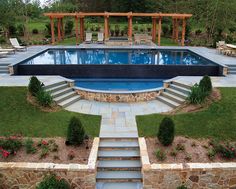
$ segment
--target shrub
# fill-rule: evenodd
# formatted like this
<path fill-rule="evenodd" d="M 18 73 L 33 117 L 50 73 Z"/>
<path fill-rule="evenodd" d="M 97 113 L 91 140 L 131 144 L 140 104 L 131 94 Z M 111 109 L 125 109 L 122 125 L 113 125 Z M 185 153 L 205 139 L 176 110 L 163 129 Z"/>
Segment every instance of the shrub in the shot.
<path fill-rule="evenodd" d="M 182 144 L 178 143 L 176 146 L 176 150 L 179 151 L 185 151 L 185 146 Z"/>
<path fill-rule="evenodd" d="M 163 34 L 164 36 L 168 36 L 170 31 L 169 26 L 164 24 L 163 24 L 162 28 Z"/>
<path fill-rule="evenodd" d="M 23 24 L 21 24 L 17 26 L 17 32 L 18 36 L 24 36 L 24 32 L 25 28 Z"/>
<path fill-rule="evenodd" d="M 34 154 L 36 152 L 36 148 L 34 147 L 34 143 L 32 139 L 29 138 L 25 140 L 24 144 L 26 151 L 27 154 Z"/>
<path fill-rule="evenodd" d="M 191 87 L 191 90 L 187 99 L 191 104 L 200 104 L 204 102 L 206 97 L 206 94 L 198 84 L 195 84 L 195 85 Z"/>
<path fill-rule="evenodd" d="M 41 90 L 37 92 L 36 97 L 40 105 L 44 106 L 45 107 L 50 107 L 53 101 L 53 99 L 50 93 L 41 89 Z"/>
<path fill-rule="evenodd" d="M 69 145 L 79 145 L 83 143 L 85 136 L 85 132 L 83 127 L 80 121 L 77 117 L 72 117 L 69 124 L 67 132 L 67 137 L 66 144 Z"/>
<path fill-rule="evenodd" d="M 211 93 L 212 89 L 212 84 L 211 80 L 209 76 L 205 75 L 201 80 L 199 84 L 199 86 L 202 90 L 204 92 L 208 95 Z"/>
<path fill-rule="evenodd" d="M 138 25 L 135 25 L 134 27 L 134 31 L 138 31 Z"/>
<path fill-rule="evenodd" d="M 118 36 L 119 36 L 120 30 L 119 25 L 115 25 L 115 35 Z"/>
<path fill-rule="evenodd" d="M 38 34 L 39 33 L 38 29 L 34 28 L 32 31 L 33 34 Z"/>
<path fill-rule="evenodd" d="M 15 25 L 11 25 L 8 27 L 9 35 L 12 36 L 13 36 L 17 34 L 17 29 Z"/>
<path fill-rule="evenodd" d="M 199 29 L 195 31 L 195 35 L 199 35 L 203 32 Z"/>
<path fill-rule="evenodd" d="M 179 152 L 175 149 L 173 149 L 170 153 L 170 154 L 172 157 L 176 157 L 178 153 Z"/>
<path fill-rule="evenodd" d="M 184 185 L 180 185 L 182 186 L 178 186 L 177 189 L 189 189 Z"/>
<path fill-rule="evenodd" d="M 186 161 L 191 161 L 192 157 L 192 155 L 188 153 L 186 153 L 185 158 Z"/>
<path fill-rule="evenodd" d="M 20 140 L 15 137 L 8 137 L 10 138 L 0 139 L 0 155 L 1 155 L 6 158 L 11 154 L 16 154 L 17 150 L 19 150 L 21 148 L 22 144 L 21 140 Z"/>
<path fill-rule="evenodd" d="M 174 123 L 171 118 L 165 117 L 162 121 L 160 125 L 159 130 L 157 136 L 159 140 L 164 146 L 168 146 L 168 145 L 172 144 L 172 143 L 174 139 L 175 131 L 175 127 Z"/>
<path fill-rule="evenodd" d="M 215 149 L 209 149 L 207 153 L 208 158 L 211 160 L 213 160 L 215 158 L 216 154 L 216 153 Z"/>
<path fill-rule="evenodd" d="M 34 96 L 36 96 L 37 93 L 41 90 L 42 90 L 42 88 L 43 84 L 39 81 L 37 77 L 33 76 L 30 78 L 30 81 L 28 87 L 29 92 Z"/>
<path fill-rule="evenodd" d="M 112 29 L 110 30 L 111 36 L 114 36 L 114 30 Z"/>
<path fill-rule="evenodd" d="M 161 161 L 164 161 L 166 158 L 166 153 L 160 149 L 157 149 L 155 153 L 157 159 Z"/>
<path fill-rule="evenodd" d="M 48 188 L 53 189 L 70 189 L 70 187 L 68 183 L 63 179 L 59 180 L 55 175 L 48 175 L 50 176 L 46 176 L 43 180 L 43 181 L 39 183 L 39 185 L 35 188 L 38 189 L 50 189 Z"/>
<path fill-rule="evenodd" d="M 232 159 L 236 157 L 236 151 L 234 147 L 233 146 L 229 146 L 219 145 L 218 149 L 217 150 L 218 153 L 220 153 L 222 157 L 228 159 Z"/>

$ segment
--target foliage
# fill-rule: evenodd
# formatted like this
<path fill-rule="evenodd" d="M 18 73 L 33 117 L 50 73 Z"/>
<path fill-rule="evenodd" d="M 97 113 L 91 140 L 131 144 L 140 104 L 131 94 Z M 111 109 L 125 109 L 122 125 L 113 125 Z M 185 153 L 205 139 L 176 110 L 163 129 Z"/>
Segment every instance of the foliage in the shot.
<path fill-rule="evenodd" d="M 66 144 L 71 145 L 79 145 L 83 143 L 85 136 L 85 132 L 80 120 L 78 117 L 73 116 L 70 121 L 67 132 L 67 135 Z"/>
<path fill-rule="evenodd" d="M 34 154 L 36 152 L 36 148 L 34 147 L 34 143 L 32 139 L 30 138 L 29 138 L 25 140 L 24 144 L 26 151 L 27 154 Z"/>
<path fill-rule="evenodd" d="M 37 77 L 33 76 L 30 78 L 30 81 L 28 87 L 29 92 L 34 96 L 36 96 L 38 92 L 42 90 L 42 88 L 43 84 L 39 81 Z"/>
<path fill-rule="evenodd" d="M 50 176 L 46 176 L 43 180 L 43 181 L 39 183 L 39 185 L 35 188 L 38 189 L 70 189 L 70 187 L 68 183 L 63 179 L 60 179 L 60 180 L 54 175 L 48 175 Z"/>
<path fill-rule="evenodd" d="M 165 117 L 162 121 L 160 125 L 159 130 L 157 136 L 159 140 L 164 146 L 168 146 L 168 145 L 172 144 L 172 143 L 174 139 L 175 131 L 175 127 L 174 123 L 171 118 Z"/>
<path fill-rule="evenodd" d="M 50 93 L 42 89 L 41 90 L 37 92 L 36 96 L 37 100 L 39 103 L 41 105 L 45 107 L 50 107 L 53 101 L 53 99 Z"/>
<path fill-rule="evenodd" d="M 180 185 L 182 186 L 178 186 L 177 189 L 189 189 L 184 185 Z"/>
<path fill-rule="evenodd" d="M 157 149 L 155 153 L 156 158 L 161 161 L 164 161 L 166 158 L 166 154 L 163 150 L 159 149 Z"/>
<path fill-rule="evenodd" d="M 1 155 L 5 158 L 6 158 L 10 155 L 13 154 L 15 155 L 17 151 L 21 148 L 22 144 L 22 141 L 16 137 L 15 136 L 11 136 L 6 138 L 1 138 L 0 141 L 0 155 Z"/>
<path fill-rule="evenodd" d="M 67 22 L 66 20 L 65 27 L 65 34 L 71 34 L 72 32 L 72 30 L 74 26 L 74 22 L 70 20 L 68 20 Z"/>
<path fill-rule="evenodd" d="M 191 87 L 191 90 L 188 97 L 187 98 L 188 101 L 192 104 L 200 104 L 204 102 L 207 95 L 206 94 L 199 85 L 199 84 L 196 83 L 196 84 Z"/>
<path fill-rule="evenodd" d="M 199 86 L 202 90 L 204 92 L 208 95 L 211 93 L 212 89 L 212 84 L 211 80 L 209 76 L 205 75 L 200 81 Z"/>
<path fill-rule="evenodd" d="M 24 36 L 24 34 L 25 26 L 23 24 L 19 24 L 17 27 L 17 35 L 20 36 Z"/>
<path fill-rule="evenodd" d="M 214 149 L 209 149 L 207 153 L 207 155 L 211 161 L 212 160 L 215 158 L 216 154 L 216 150 Z"/>
<path fill-rule="evenodd" d="M 32 31 L 33 34 L 38 34 L 39 32 L 37 28 L 34 28 Z"/>
<path fill-rule="evenodd" d="M 191 161 L 192 157 L 192 155 L 188 153 L 186 153 L 185 156 L 185 160 L 187 161 Z"/>
<path fill-rule="evenodd" d="M 177 144 L 175 149 L 178 151 L 185 151 L 185 147 L 184 144 L 179 143 Z"/>

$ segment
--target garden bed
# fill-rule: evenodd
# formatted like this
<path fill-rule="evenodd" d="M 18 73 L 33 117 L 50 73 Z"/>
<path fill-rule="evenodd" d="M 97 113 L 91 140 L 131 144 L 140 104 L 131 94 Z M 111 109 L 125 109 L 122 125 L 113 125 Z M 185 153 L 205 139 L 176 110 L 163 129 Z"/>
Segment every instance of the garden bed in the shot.
<path fill-rule="evenodd" d="M 93 141 L 92 139 L 89 139 L 79 146 L 69 146 L 65 145 L 65 139 L 60 137 L 54 138 L 44 138 L 43 140 L 39 138 L 32 138 L 33 144 L 30 153 L 26 152 L 25 142 L 28 138 L 18 138 L 17 136 L 17 140 L 21 141 L 22 145 L 16 152 L 16 153 L 11 154 L 7 157 L 4 158 L 0 152 L 0 162 L 40 162 L 63 163 L 72 163 L 87 164 L 89 156 Z"/>
<path fill-rule="evenodd" d="M 210 139 L 202 139 L 200 140 L 189 138 L 179 136 L 175 138 L 171 146 L 164 146 L 159 142 L 157 138 L 147 137 L 146 140 L 147 148 L 150 161 L 150 163 L 199 163 L 220 162 L 236 162 L 236 158 L 224 158 L 220 155 L 222 154 L 216 153 L 213 158 L 212 155 L 212 151 L 214 148 Z M 161 161 L 160 159 L 160 154 L 157 158 L 155 153 L 157 149 L 160 149 L 163 153 L 164 151 L 165 156 Z M 230 143 L 233 144 L 235 147 L 235 143 Z M 209 153 L 210 155 L 212 157 L 209 157 Z"/>

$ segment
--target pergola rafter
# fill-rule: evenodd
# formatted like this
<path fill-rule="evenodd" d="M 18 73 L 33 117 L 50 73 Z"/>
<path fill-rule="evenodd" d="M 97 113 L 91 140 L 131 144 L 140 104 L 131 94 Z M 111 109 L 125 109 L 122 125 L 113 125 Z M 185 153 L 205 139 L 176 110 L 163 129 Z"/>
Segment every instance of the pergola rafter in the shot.
<path fill-rule="evenodd" d="M 151 17 L 152 19 L 152 39 L 154 43 L 156 40 L 156 29 L 157 19 L 158 21 L 158 45 L 162 44 L 161 43 L 161 38 L 162 18 L 165 17 L 171 17 L 173 21 L 173 29 L 172 38 L 177 42 L 178 42 L 179 34 L 179 21 L 182 20 L 182 30 L 181 45 L 184 46 L 186 29 L 186 20 L 192 16 L 192 14 L 188 14 L 166 13 L 135 13 L 131 12 L 123 13 L 113 13 L 109 12 L 97 13 L 94 12 L 90 13 L 81 12 L 77 12 L 75 13 L 45 13 L 44 15 L 49 17 L 51 21 L 51 26 L 52 44 L 56 43 L 55 42 L 54 29 L 54 19 L 58 19 L 58 39 L 59 41 L 64 38 L 63 19 L 65 17 L 74 17 L 75 19 L 76 44 L 78 44 L 79 35 L 78 26 L 78 21 L 80 21 L 80 40 L 83 41 L 84 39 L 84 17 L 93 16 L 105 17 L 104 18 L 104 32 L 105 40 L 109 40 L 109 17 L 113 16 L 120 17 L 127 17 L 128 19 L 128 35 L 129 39 L 132 39 L 132 18 L 135 17 Z"/>

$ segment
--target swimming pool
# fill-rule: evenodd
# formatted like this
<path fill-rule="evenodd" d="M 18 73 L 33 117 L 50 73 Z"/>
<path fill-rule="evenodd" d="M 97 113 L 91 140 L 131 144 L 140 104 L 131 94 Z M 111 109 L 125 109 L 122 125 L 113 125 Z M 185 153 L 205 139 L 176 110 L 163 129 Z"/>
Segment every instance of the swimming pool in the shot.
<path fill-rule="evenodd" d="M 74 78 L 70 78 L 73 79 L 75 82 L 75 86 L 80 88 L 92 90 L 112 91 L 135 91 L 155 89 L 162 87 L 163 87 L 163 79 L 110 79 L 112 78 L 106 79 L 88 79 Z"/>
<path fill-rule="evenodd" d="M 22 64 L 27 65 L 89 65 L 142 65 L 190 65 L 213 65 L 212 62 L 189 51 L 185 50 L 136 50 L 100 49 L 77 49 L 57 50 L 49 50 L 45 52 L 22 63 Z"/>

